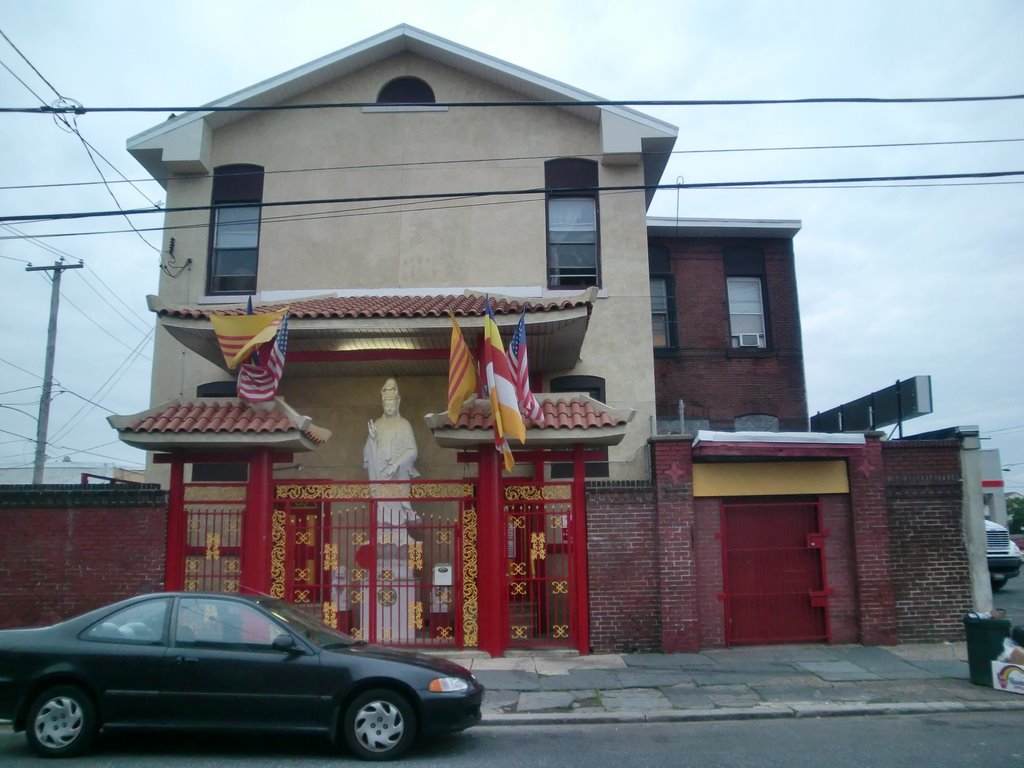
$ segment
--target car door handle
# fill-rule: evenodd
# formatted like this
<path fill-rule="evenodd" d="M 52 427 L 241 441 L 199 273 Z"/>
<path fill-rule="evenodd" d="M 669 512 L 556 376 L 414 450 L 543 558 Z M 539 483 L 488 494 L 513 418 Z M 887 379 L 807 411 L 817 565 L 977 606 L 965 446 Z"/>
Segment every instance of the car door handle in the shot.
<path fill-rule="evenodd" d="M 199 659 L 197 657 L 193 657 L 179 656 L 177 660 L 179 664 L 184 663 L 198 663 Z"/>

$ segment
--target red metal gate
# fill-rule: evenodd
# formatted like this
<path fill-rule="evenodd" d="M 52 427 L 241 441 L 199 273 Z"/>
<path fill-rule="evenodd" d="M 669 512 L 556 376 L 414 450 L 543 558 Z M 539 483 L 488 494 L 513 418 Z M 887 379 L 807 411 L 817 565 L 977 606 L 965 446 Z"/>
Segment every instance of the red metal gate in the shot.
<path fill-rule="evenodd" d="M 722 535 L 726 624 L 726 642 L 730 645 L 821 641 L 829 639 L 826 583 L 822 550 L 826 533 L 822 528 L 820 504 L 816 501 L 774 501 L 768 502 L 725 502 L 722 506 Z"/>
<path fill-rule="evenodd" d="M 464 615 L 471 615 L 470 641 L 475 643 L 476 592 L 474 583 L 467 601 L 463 588 L 467 550 L 475 573 L 476 542 L 464 540 L 465 520 L 475 522 L 474 485 L 464 482 L 380 482 L 278 483 L 272 521 L 271 592 L 316 615 L 328 624 L 367 641 L 393 645 L 424 646 L 462 646 L 466 641 Z"/>
<path fill-rule="evenodd" d="M 222 484 L 189 483 L 183 489 L 184 511 L 183 553 L 184 558 L 182 587 L 187 591 L 238 592 L 240 588 L 242 537 L 247 488 L 244 483 Z"/>
<path fill-rule="evenodd" d="M 578 527 L 581 523 L 573 513 L 573 483 L 524 483 L 520 481 L 507 481 L 504 488 L 504 514 L 507 542 L 505 575 L 509 609 L 509 647 L 574 647 L 578 644 L 579 618 L 577 586 L 576 542 L 583 540 Z"/>

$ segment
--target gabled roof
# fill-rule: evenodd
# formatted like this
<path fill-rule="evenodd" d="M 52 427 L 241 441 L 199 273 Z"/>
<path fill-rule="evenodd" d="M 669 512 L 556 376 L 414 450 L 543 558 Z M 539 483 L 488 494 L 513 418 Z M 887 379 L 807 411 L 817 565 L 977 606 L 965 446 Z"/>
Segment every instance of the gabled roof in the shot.
<path fill-rule="evenodd" d="M 235 398 L 167 402 L 133 415 L 107 417 L 108 421 L 118 432 L 122 442 L 141 449 L 162 451 L 185 448 L 209 451 L 248 451 L 256 445 L 294 451 L 311 451 L 330 438 L 331 431 L 313 424 L 311 418 L 299 414 L 280 397 L 266 403 L 255 404 Z"/>
<path fill-rule="evenodd" d="M 360 42 L 209 103 L 205 107 L 269 106 L 281 103 L 394 55 L 410 52 L 523 95 L 524 100 L 552 101 L 596 101 L 600 97 L 408 25 L 402 24 Z M 129 139 L 127 149 L 159 182 L 174 172 L 203 172 L 201 144 L 209 139 L 205 134 L 252 114 L 245 111 L 198 111 L 176 116 Z M 603 152 L 612 155 L 643 155 L 646 184 L 658 184 L 679 131 L 675 126 L 626 107 L 581 105 L 558 107 L 601 126 Z"/>
<path fill-rule="evenodd" d="M 471 292 L 460 294 L 423 296 L 322 296 L 254 305 L 255 314 L 289 307 L 289 334 L 285 377 L 302 376 L 444 375 L 447 370 L 451 333 L 450 308 L 454 313 L 469 347 L 475 351 L 483 333 L 484 295 Z M 578 360 L 597 293 L 594 288 L 569 296 L 540 298 L 490 297 L 497 324 L 509 334 L 524 310 L 531 367 L 536 370 L 564 369 L 566 360 Z M 149 296 L 149 308 L 157 314 L 160 325 L 178 341 L 223 370 L 227 369 L 209 318 L 210 314 L 245 314 L 246 304 L 173 306 L 162 305 L 157 297 Z"/>
<path fill-rule="evenodd" d="M 589 445 L 616 445 L 623 439 L 627 426 L 636 413 L 631 409 L 615 409 L 582 393 L 539 393 L 534 393 L 542 409 L 543 423 L 524 417 L 526 432 L 526 447 L 542 447 L 565 446 L 577 443 Z M 457 420 L 453 423 L 446 412 L 426 415 L 425 419 L 441 447 L 467 447 L 471 444 L 493 443 L 493 421 L 490 401 L 485 399 L 473 399 L 464 404 Z"/>

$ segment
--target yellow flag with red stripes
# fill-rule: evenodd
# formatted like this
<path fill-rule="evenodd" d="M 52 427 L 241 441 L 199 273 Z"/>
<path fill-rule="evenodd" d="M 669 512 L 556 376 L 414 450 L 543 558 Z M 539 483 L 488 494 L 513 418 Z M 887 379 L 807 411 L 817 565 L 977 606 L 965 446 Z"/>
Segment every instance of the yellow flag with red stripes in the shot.
<path fill-rule="evenodd" d="M 259 345 L 271 341 L 277 333 L 287 309 L 283 309 L 269 313 L 238 315 L 220 315 L 211 313 L 209 317 L 222 353 L 229 369 L 234 369 L 250 355 Z"/>

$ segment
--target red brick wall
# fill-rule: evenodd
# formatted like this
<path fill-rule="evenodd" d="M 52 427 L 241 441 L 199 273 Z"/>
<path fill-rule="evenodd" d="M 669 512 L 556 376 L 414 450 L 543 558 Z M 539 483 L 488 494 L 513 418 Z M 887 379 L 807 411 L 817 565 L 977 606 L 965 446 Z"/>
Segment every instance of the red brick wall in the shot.
<path fill-rule="evenodd" d="M 889 519 L 888 523 L 893 565 L 891 569 L 897 634 L 900 642 L 947 641 L 963 640 L 964 635 L 962 617 L 972 604 L 967 556 L 962 537 L 962 502 L 959 442 L 939 441 L 886 442 L 882 445 Z"/>
<path fill-rule="evenodd" d="M 869 437 L 864 448 L 851 456 L 847 462 L 852 510 L 853 552 L 858 598 L 860 642 L 869 645 L 893 644 L 897 642 L 891 554 L 881 441 L 877 435 Z"/>
<path fill-rule="evenodd" d="M 700 498 L 694 500 L 695 516 L 695 555 L 697 563 L 698 582 L 699 648 L 723 647 L 725 643 L 725 602 L 718 597 L 724 593 L 724 581 L 722 557 L 721 524 L 722 519 L 720 499 Z"/>
<path fill-rule="evenodd" d="M 588 574 L 590 590 L 590 636 L 593 653 L 604 653 L 660 650 L 660 597 L 656 542 L 656 505 L 654 491 L 651 486 L 626 483 L 588 483 L 587 495 L 588 551 Z"/>
<path fill-rule="evenodd" d="M 697 537 L 693 493 L 692 453 L 689 438 L 669 438 L 653 442 L 657 505 L 657 545 L 661 593 L 661 649 L 666 652 L 697 652 L 700 648 L 699 597 L 702 591 L 694 549 Z"/>
<path fill-rule="evenodd" d="M 805 431 L 808 426 L 806 396 L 795 272 L 791 241 L 786 239 L 748 240 L 743 244 L 761 246 L 764 251 L 770 338 L 770 349 L 765 351 L 731 350 L 729 334 L 729 316 L 722 248 L 734 242 L 721 239 L 654 239 L 651 243 L 668 247 L 675 280 L 679 348 L 677 356 L 655 358 L 656 401 L 658 417 L 678 417 L 678 400 L 685 401 L 687 419 L 709 419 L 711 429 L 733 429 L 736 416 L 758 413 L 777 416 L 781 430 Z"/>
<path fill-rule="evenodd" d="M 856 564 L 854 560 L 853 529 L 849 497 L 845 495 L 826 495 L 821 497 L 823 524 L 827 534 L 824 540 L 825 578 L 829 593 L 829 629 L 832 643 L 856 643 L 860 640 L 859 629 L 858 591 L 856 584 Z"/>
<path fill-rule="evenodd" d="M 79 489 L 72 491 L 50 491 L 23 496 L 21 505 L 6 489 L 0 495 L 0 627 L 37 626 L 51 623 L 122 598 L 163 588 L 166 517 L 165 493 L 157 491 L 136 494 L 123 506 L 104 506 L 118 502 L 110 496 L 87 495 Z"/>

